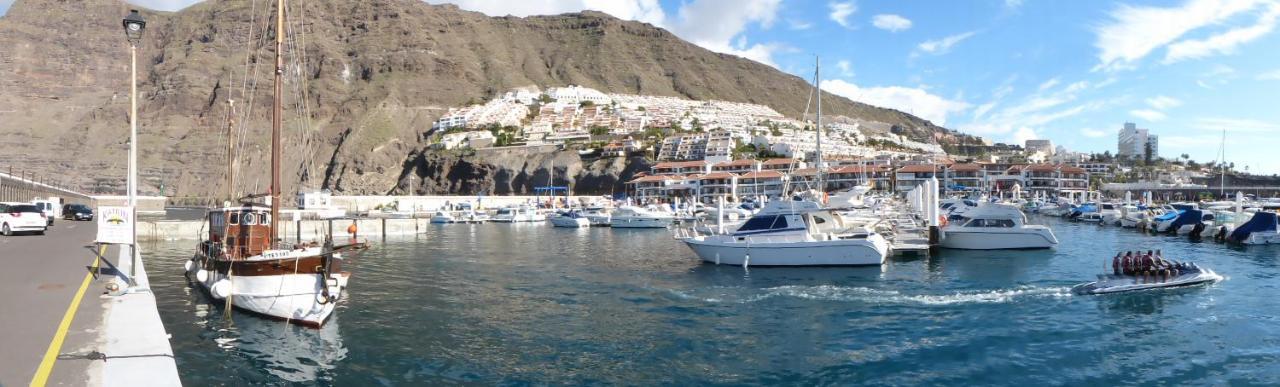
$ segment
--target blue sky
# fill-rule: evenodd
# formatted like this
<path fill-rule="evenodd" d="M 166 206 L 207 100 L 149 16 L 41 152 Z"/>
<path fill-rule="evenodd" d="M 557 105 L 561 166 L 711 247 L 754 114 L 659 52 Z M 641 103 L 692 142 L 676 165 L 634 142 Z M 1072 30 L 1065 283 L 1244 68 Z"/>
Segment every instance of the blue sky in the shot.
<path fill-rule="evenodd" d="M 1280 19 L 1280 0 L 1214 0 L 1087 2 L 1035 0 L 889 1 L 707 0 L 537 0 L 511 1 L 460 0 L 460 7 L 497 16 L 551 14 L 595 8 L 618 17 L 657 24 L 700 46 L 753 59 L 806 78 L 812 75 L 813 54 L 822 56 L 825 90 L 864 102 L 911 112 L 950 128 L 1004 142 L 1046 137 L 1075 151 L 1115 151 L 1117 130 L 1128 120 L 1161 136 L 1161 155 L 1171 158 L 1186 152 L 1199 161 L 1215 160 L 1223 128 L 1227 130 L 1227 160 L 1253 172 L 1280 173 L 1280 157 L 1271 155 L 1280 145 L 1280 34 L 1274 30 Z M 174 11 L 196 0 L 136 0 L 139 5 Z M 0 0 L 0 12 L 11 2 Z"/>

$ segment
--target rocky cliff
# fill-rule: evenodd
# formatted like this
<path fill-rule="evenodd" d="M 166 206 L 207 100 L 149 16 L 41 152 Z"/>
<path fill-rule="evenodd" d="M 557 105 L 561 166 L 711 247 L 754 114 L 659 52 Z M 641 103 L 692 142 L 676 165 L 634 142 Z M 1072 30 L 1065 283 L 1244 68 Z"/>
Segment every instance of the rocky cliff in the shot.
<path fill-rule="evenodd" d="M 444 167 L 449 157 L 426 150 L 422 134 L 446 109 L 514 87 L 582 85 L 606 91 L 762 103 L 790 116 L 801 115 L 811 87 L 802 79 L 746 59 L 704 50 L 662 29 L 593 12 L 521 18 L 487 16 L 448 5 L 429 5 L 417 0 L 297 2 L 291 10 L 285 93 L 285 190 L 331 188 L 347 194 L 380 193 L 401 189 L 404 177 L 416 172 L 435 185 L 422 186 L 443 193 L 482 189 L 521 191 L 538 179 L 523 160 L 458 160 Z M 149 25 L 139 52 L 141 176 L 143 192 L 183 196 L 217 196 L 229 191 L 224 182 L 228 98 L 236 101 L 234 142 L 240 150 L 237 192 L 264 192 L 266 183 L 274 31 L 270 6 L 247 0 L 209 0 L 174 13 L 143 11 Z M 17 0 L 0 22 L 0 156 L 0 169 L 9 164 L 53 178 L 54 182 L 89 192 L 119 192 L 123 185 L 128 115 L 128 47 L 119 23 L 130 7 L 115 0 Z M 950 141 L 958 135 L 908 114 L 826 95 L 823 111 L 891 125 L 915 139 L 928 142 Z M 592 176 L 593 166 L 572 167 L 568 159 L 562 168 L 581 168 L 564 176 L 608 184 L 620 177 Z M 600 170 L 621 171 L 637 167 L 615 166 Z"/>
<path fill-rule="evenodd" d="M 466 153 L 427 151 L 417 152 L 408 159 L 404 169 L 406 173 L 398 178 L 398 184 L 387 194 L 402 194 L 412 188 L 414 194 L 443 194 L 447 193 L 500 195 L 515 194 L 534 194 L 534 188 L 549 185 L 571 187 L 576 195 L 607 195 L 625 192 L 624 183 L 634 177 L 637 172 L 649 171 L 650 163 L 640 156 L 626 158 L 618 157 L 582 161 L 576 152 L 570 151 L 555 152 L 506 150 L 499 152 L 470 152 Z"/>

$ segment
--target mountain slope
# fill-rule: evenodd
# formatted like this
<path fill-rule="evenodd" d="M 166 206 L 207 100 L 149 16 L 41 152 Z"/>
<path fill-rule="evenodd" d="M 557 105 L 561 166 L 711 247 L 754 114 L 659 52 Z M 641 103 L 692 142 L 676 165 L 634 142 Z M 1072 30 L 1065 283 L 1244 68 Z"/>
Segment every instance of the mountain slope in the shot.
<path fill-rule="evenodd" d="M 705 50 L 652 25 L 621 20 L 595 12 L 521 18 L 487 16 L 448 5 L 429 5 L 416 0 L 373 0 L 353 2 L 308 2 L 291 11 L 291 25 L 300 30 L 291 53 L 306 63 L 288 66 L 285 191 L 325 187 L 348 193 L 383 193 L 397 188 L 410 158 L 423 152 L 422 134 L 445 109 L 515 87 L 581 85 L 606 91 L 760 103 L 793 117 L 802 113 L 811 88 L 804 80 L 750 60 Z M 141 171 L 144 191 L 154 192 L 163 185 L 168 195 L 213 196 L 222 195 L 227 98 L 234 99 L 244 130 L 239 192 L 263 192 L 266 183 L 273 35 L 262 36 L 272 11 L 265 1 L 211 0 L 174 13 L 144 12 L 149 25 L 139 54 Z M 128 100 L 127 46 L 119 24 L 128 7 L 113 0 L 19 0 L 0 21 L 0 128 L 0 156 L 23 150 L 22 160 L 12 156 L 0 162 L 25 165 L 86 191 L 116 191 L 123 186 Z M 952 140 L 955 134 L 909 114 L 865 105 L 827 94 L 823 111 L 898 126 L 915 139 L 931 142 Z M 305 97 L 306 110 L 296 108 Z"/>

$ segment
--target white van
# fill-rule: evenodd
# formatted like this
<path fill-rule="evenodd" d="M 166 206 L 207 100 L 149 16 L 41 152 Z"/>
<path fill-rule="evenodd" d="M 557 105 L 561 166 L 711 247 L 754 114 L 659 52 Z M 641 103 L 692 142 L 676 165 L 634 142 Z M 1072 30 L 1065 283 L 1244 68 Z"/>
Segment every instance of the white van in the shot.
<path fill-rule="evenodd" d="M 54 219 L 61 216 L 61 198 L 55 197 L 51 197 L 46 199 L 40 199 L 38 198 L 32 201 L 31 204 L 37 205 L 47 219 L 47 225 L 53 225 Z"/>

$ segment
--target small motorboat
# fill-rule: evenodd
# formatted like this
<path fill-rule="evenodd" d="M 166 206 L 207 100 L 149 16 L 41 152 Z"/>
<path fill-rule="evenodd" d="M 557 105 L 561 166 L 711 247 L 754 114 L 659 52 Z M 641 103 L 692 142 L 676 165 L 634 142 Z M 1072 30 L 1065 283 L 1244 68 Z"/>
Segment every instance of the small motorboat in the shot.
<path fill-rule="evenodd" d="M 1148 278 L 1145 282 L 1143 276 L 1105 274 L 1098 275 L 1098 281 L 1077 285 L 1072 288 L 1073 293 L 1083 295 L 1091 295 L 1115 293 L 1150 289 L 1188 286 L 1219 281 L 1224 278 L 1220 275 L 1207 268 L 1203 268 L 1192 263 L 1185 265 L 1179 275 L 1162 281 L 1158 278 Z"/>

